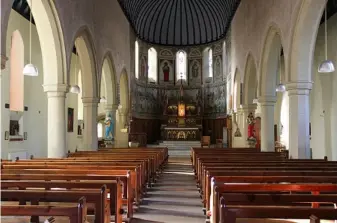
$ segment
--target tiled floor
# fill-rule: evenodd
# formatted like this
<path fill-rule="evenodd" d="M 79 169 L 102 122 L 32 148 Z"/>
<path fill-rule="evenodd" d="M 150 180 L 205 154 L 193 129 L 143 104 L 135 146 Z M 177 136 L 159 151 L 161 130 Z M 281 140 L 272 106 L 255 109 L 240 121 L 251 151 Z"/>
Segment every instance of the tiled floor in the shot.
<path fill-rule="evenodd" d="M 176 162 L 170 162 L 165 170 L 158 180 L 154 187 L 150 188 L 139 209 L 135 214 L 135 217 L 131 223 L 141 223 L 145 222 L 154 223 L 202 223 L 206 221 L 202 211 L 202 203 L 195 185 L 194 177 L 191 165 L 185 160 L 181 160 Z"/>

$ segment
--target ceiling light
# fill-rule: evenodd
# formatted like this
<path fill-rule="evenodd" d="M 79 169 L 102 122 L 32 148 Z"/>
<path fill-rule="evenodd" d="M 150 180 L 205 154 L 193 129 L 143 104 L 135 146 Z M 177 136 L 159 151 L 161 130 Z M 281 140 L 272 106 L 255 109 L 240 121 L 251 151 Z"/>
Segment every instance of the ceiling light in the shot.
<path fill-rule="evenodd" d="M 100 103 L 104 103 L 107 102 L 107 98 L 106 100 L 105 96 L 102 96 L 100 99 Z"/>
<path fill-rule="evenodd" d="M 276 88 L 276 92 L 284 92 L 286 89 L 284 84 L 279 84 Z"/>
<path fill-rule="evenodd" d="M 72 86 L 71 87 L 69 91 L 72 93 L 77 94 L 79 94 L 81 92 L 80 87 L 78 85 L 74 85 Z"/>
<path fill-rule="evenodd" d="M 318 72 L 321 73 L 330 73 L 335 71 L 334 65 L 332 61 L 327 58 L 328 57 L 327 52 L 327 9 L 325 6 L 325 60 L 319 65 Z"/>
<path fill-rule="evenodd" d="M 318 72 L 321 73 L 330 73 L 335 71 L 334 65 L 332 61 L 330 60 L 326 60 L 324 61 L 319 65 Z"/>
<path fill-rule="evenodd" d="M 31 63 L 32 53 L 32 15 L 33 5 L 33 1 L 31 1 L 30 9 L 30 15 L 29 32 L 29 64 L 25 65 L 24 69 L 23 70 L 23 74 L 27 76 L 38 76 L 38 70 L 36 66 L 35 66 Z"/>
<path fill-rule="evenodd" d="M 30 63 L 30 64 L 25 65 L 24 69 L 23 70 L 23 74 L 26 76 L 38 76 L 38 71 L 37 67 Z"/>

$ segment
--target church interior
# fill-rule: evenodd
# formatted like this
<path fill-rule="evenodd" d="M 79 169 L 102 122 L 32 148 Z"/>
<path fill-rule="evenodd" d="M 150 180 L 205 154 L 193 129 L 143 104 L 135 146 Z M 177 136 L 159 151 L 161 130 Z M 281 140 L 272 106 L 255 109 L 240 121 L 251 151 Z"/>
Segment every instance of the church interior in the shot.
<path fill-rule="evenodd" d="M 241 223 L 302 223 L 337 222 L 337 73 L 336 43 L 337 39 L 337 0 L 94 0 L 1 0 L 1 34 L 0 53 L 1 59 L 0 90 L 1 180 L 1 221 L 7 223 L 45 222 L 96 223 L 122 222 L 143 223 L 182 222 Z"/>

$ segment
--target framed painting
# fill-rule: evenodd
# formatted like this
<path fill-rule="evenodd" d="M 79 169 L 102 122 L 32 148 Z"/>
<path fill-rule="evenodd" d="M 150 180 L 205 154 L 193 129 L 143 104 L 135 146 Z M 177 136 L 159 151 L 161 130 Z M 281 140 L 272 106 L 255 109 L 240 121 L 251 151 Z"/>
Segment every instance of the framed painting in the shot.
<path fill-rule="evenodd" d="M 74 109 L 72 108 L 68 108 L 68 117 L 67 128 L 68 132 L 73 132 L 74 126 Z"/>

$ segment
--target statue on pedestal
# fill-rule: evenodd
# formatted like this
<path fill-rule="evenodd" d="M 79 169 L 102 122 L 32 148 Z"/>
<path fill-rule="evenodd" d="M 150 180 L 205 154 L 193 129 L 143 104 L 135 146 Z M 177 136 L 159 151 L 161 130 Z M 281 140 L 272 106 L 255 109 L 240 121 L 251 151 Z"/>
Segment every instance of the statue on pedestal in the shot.
<path fill-rule="evenodd" d="M 110 113 L 106 116 L 105 123 L 105 139 L 110 140 L 114 139 L 113 138 L 113 133 L 114 125 L 112 117 L 111 119 L 111 115 Z"/>
<path fill-rule="evenodd" d="M 255 123 L 255 119 L 253 114 L 252 112 L 250 113 L 249 114 L 247 118 L 248 128 L 248 135 L 247 140 L 250 141 L 251 141 L 255 140 L 254 127 Z"/>

